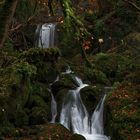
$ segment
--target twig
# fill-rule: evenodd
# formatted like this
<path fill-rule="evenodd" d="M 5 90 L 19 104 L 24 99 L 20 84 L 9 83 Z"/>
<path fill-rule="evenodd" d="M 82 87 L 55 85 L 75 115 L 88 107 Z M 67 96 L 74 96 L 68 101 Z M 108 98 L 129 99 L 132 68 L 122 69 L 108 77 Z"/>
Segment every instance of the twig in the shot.
<path fill-rule="evenodd" d="M 21 24 L 19 24 L 14 28 L 10 29 L 10 32 L 15 32 L 13 31 L 17 30 L 23 26 L 22 22 Z"/>
<path fill-rule="evenodd" d="M 126 2 L 133 6 L 135 8 L 140 12 L 140 7 L 139 7 L 134 3 L 128 0 L 124 0 L 124 2 Z"/>
<path fill-rule="evenodd" d="M 15 28 L 10 29 L 10 32 L 13 32 L 17 30 L 26 25 L 26 23 L 30 22 L 34 17 L 35 15 L 31 16 L 27 19 L 28 20 L 23 23 L 18 24 Z"/>

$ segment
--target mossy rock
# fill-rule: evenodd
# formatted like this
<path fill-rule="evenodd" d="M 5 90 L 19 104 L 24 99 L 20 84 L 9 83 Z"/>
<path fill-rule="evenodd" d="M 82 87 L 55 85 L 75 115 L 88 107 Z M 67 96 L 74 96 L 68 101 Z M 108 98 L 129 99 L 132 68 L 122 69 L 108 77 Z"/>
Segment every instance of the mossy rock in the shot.
<path fill-rule="evenodd" d="M 4 124 L 6 125 L 0 125 L 0 139 L 5 139 L 5 137 L 11 137 L 19 135 L 18 134 L 18 132 L 17 132 L 15 127 L 13 127 L 15 126 L 9 123 Z"/>
<path fill-rule="evenodd" d="M 55 99 L 57 103 L 57 108 L 58 114 L 56 119 L 59 121 L 60 113 L 62 108 L 63 102 L 65 97 L 68 92 L 68 89 L 64 89 L 60 90 L 55 96 Z"/>
<path fill-rule="evenodd" d="M 41 96 L 37 95 L 30 95 L 29 102 L 28 100 L 28 105 L 26 105 L 30 108 L 37 106 L 38 107 L 42 107 L 47 108 L 48 105 L 47 104 Z"/>
<path fill-rule="evenodd" d="M 38 138 L 44 140 L 50 140 L 48 139 L 55 140 L 71 140 L 70 138 L 72 135 L 70 131 L 60 124 L 47 124 L 46 126 L 42 127 L 42 130 L 40 131 L 43 131 L 38 134 Z"/>
<path fill-rule="evenodd" d="M 57 75 L 58 74 L 57 69 L 55 64 L 58 59 L 58 58 L 60 55 L 59 49 L 57 48 L 49 48 L 45 49 L 39 48 L 33 48 L 29 49 L 30 50 L 24 52 L 20 55 L 20 59 L 34 65 L 35 67 L 36 65 L 37 71 L 37 75 L 33 78 L 36 79 L 37 81 L 51 83 L 56 79 Z"/>
<path fill-rule="evenodd" d="M 48 120 L 47 121 L 48 114 L 47 109 L 43 107 L 33 107 L 31 110 L 31 111 L 29 115 L 29 123 L 33 125 L 38 124 L 46 123 Z"/>
<path fill-rule="evenodd" d="M 117 62 L 118 56 L 117 56 L 113 54 L 110 54 L 100 53 L 96 55 L 96 61 L 95 59 L 96 68 L 100 70 L 106 74 L 108 76 L 106 77 L 110 77 L 114 78 L 116 76 L 116 72 L 118 67 L 118 63 Z"/>
<path fill-rule="evenodd" d="M 102 71 L 95 69 L 93 69 L 85 67 L 84 70 L 85 76 L 87 80 L 88 80 L 93 84 L 98 84 L 99 83 L 105 85 L 109 85 L 109 81 L 106 76 L 105 73 L 102 72 Z"/>
<path fill-rule="evenodd" d="M 132 56 L 138 55 L 137 54 L 136 52 L 134 48 L 134 51 L 128 50 L 126 47 L 126 50 L 120 54 L 118 53 L 112 53 L 104 54 L 106 53 L 101 53 L 97 55 L 96 56 L 95 62 L 96 66 L 96 68 L 100 70 L 104 73 L 105 73 L 107 77 L 111 82 L 112 85 L 115 81 L 119 81 L 120 82 L 124 80 L 127 75 L 136 69 L 137 69 L 138 65 L 138 61 L 136 61 L 137 59 L 132 59 Z M 135 64 L 135 60 L 136 62 Z"/>
<path fill-rule="evenodd" d="M 52 63 L 44 63 L 40 62 L 37 67 L 37 74 L 35 78 L 37 80 L 43 83 L 45 82 L 50 83 L 52 83 L 56 78 L 58 74 L 58 72 L 56 66 L 51 64 Z"/>
<path fill-rule="evenodd" d="M 49 90 L 48 89 L 47 85 L 42 83 L 35 83 L 31 85 L 32 89 L 31 93 L 32 91 L 32 95 L 37 95 L 44 99 L 45 102 L 49 102 L 51 99 L 51 94 Z"/>
<path fill-rule="evenodd" d="M 72 140 L 86 140 L 85 137 L 84 137 L 81 135 L 77 134 L 73 134 L 71 138 L 69 139 Z"/>
<path fill-rule="evenodd" d="M 39 132 L 38 137 L 39 139 L 46 140 L 50 140 L 48 139 L 55 140 L 86 140 L 84 137 L 78 134 L 73 134 L 66 128 L 62 125 L 60 124 L 49 124 L 42 126 L 41 130 L 40 128 L 41 132 Z"/>
<path fill-rule="evenodd" d="M 67 89 L 76 89 L 77 85 L 76 81 L 70 76 L 72 75 L 67 74 L 66 75 L 62 75 L 60 78 L 60 80 L 55 82 L 51 87 L 52 91 L 54 95 L 57 94 L 60 90 Z"/>
<path fill-rule="evenodd" d="M 60 52 L 58 48 L 43 48 L 45 49 L 39 48 L 33 48 L 29 49 L 29 50 L 22 53 L 20 57 L 22 59 L 24 59 L 28 62 L 36 65 L 37 64 L 40 62 L 53 62 L 57 61 L 58 57 L 60 56 Z"/>
<path fill-rule="evenodd" d="M 15 115 L 15 125 L 19 127 L 22 126 L 30 124 L 29 123 L 29 118 L 25 111 L 24 110 L 20 110 L 16 112 Z"/>
<path fill-rule="evenodd" d="M 20 65 L 20 64 L 18 65 L 18 64 L 15 66 L 13 66 L 14 68 L 5 69 L 5 75 L 3 75 L 3 81 L 2 86 L 0 92 L 0 108 L 3 110 L 5 110 L 4 114 L 4 118 L 11 122 L 12 124 L 19 125 L 23 124 L 24 125 L 28 124 L 28 119 L 27 115 L 22 109 L 26 104 L 27 103 L 30 91 L 30 82 L 28 78 L 29 74 L 27 77 L 19 70 L 22 70 L 18 67 L 15 67 Z M 0 115 L 0 119 L 3 120 L 3 116 Z M 20 112 L 18 114 L 16 113 L 20 108 Z M 19 118 L 15 116 L 18 115 L 19 115 Z M 21 120 L 23 121 L 18 121 Z"/>
<path fill-rule="evenodd" d="M 96 87 L 90 86 L 86 86 L 88 87 L 84 87 L 83 90 L 82 88 L 80 92 L 81 98 L 89 113 L 93 113 L 93 112 L 95 108 L 95 106 L 99 98 L 101 91 L 101 89 L 99 89 Z"/>

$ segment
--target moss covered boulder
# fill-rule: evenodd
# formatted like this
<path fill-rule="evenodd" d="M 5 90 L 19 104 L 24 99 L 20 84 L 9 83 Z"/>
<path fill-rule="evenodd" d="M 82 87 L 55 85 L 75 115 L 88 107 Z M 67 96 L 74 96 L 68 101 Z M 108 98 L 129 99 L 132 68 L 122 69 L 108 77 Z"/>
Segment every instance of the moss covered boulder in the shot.
<path fill-rule="evenodd" d="M 52 91 L 54 95 L 58 93 L 60 90 L 67 89 L 67 90 L 72 89 L 76 89 L 77 85 L 77 84 L 73 77 L 71 76 L 73 75 L 67 74 L 63 75 L 60 75 L 59 81 L 56 81 L 51 87 Z"/>
<path fill-rule="evenodd" d="M 72 140 L 87 140 L 81 135 L 77 134 L 73 134 L 71 138 L 69 139 Z"/>
<path fill-rule="evenodd" d="M 60 52 L 58 48 L 42 48 L 44 49 L 40 48 L 32 48 L 28 50 L 21 54 L 20 58 L 23 59 L 24 59 L 28 62 L 36 65 L 40 62 L 53 62 L 57 61 L 58 57 L 60 57 Z"/>
<path fill-rule="evenodd" d="M 44 126 L 41 131 L 43 132 L 40 132 L 38 137 L 39 137 L 40 140 L 50 140 L 48 139 L 55 140 L 70 140 L 70 138 L 72 135 L 70 131 L 63 126 L 59 124 L 49 124 L 45 126 Z"/>
<path fill-rule="evenodd" d="M 50 83 L 54 81 L 56 79 L 58 71 L 56 65 L 56 63 L 58 59 L 59 56 L 60 58 L 60 53 L 58 48 L 49 48 L 45 49 L 39 48 L 33 48 L 29 49 L 30 50 L 24 52 L 20 55 L 20 59 L 21 59 L 28 62 L 29 63 L 35 65 L 37 68 L 37 74 L 34 78 L 39 81 L 41 82 L 45 82 Z"/>
<path fill-rule="evenodd" d="M 28 114 L 29 114 L 30 124 L 39 124 L 45 122 L 49 122 L 47 121 L 51 120 L 51 94 L 48 89 L 46 85 L 41 83 L 34 83 L 33 85 L 32 83 L 32 88 L 28 101 L 26 105 L 26 109 L 27 108 L 29 109 Z"/>
<path fill-rule="evenodd" d="M 97 83 L 105 85 L 109 85 L 109 81 L 105 73 L 104 74 L 101 70 L 85 67 L 84 68 L 84 75 L 86 79 L 85 80 L 89 81 L 93 84 L 99 84 Z"/>
<path fill-rule="evenodd" d="M 46 110 L 46 108 L 40 107 L 33 107 L 30 112 L 29 117 L 29 123 L 32 125 L 46 123 L 48 120 L 47 121 L 48 113 Z"/>
<path fill-rule="evenodd" d="M 49 139 L 54 140 L 84 140 L 86 139 L 82 136 L 77 134 L 73 134 L 66 128 L 60 124 L 47 124 L 46 126 L 42 126 L 41 130 L 40 128 L 41 131 L 38 135 L 39 140 L 51 140 Z"/>
<path fill-rule="evenodd" d="M 95 88 L 97 87 L 90 86 L 86 86 L 88 87 L 84 87 L 83 90 L 82 88 L 80 92 L 81 98 L 88 111 L 88 112 L 92 113 L 93 112 L 95 108 L 95 104 L 96 104 L 99 98 L 100 93 L 98 92 L 101 92 L 100 89 Z"/>
<path fill-rule="evenodd" d="M 115 81 L 119 81 L 120 82 L 124 80 L 127 75 L 135 70 L 138 66 L 138 58 L 134 56 L 138 56 L 138 54 L 135 48 L 136 47 L 131 47 L 127 45 L 128 46 L 121 46 L 121 49 L 125 49 L 120 51 L 122 52 L 110 53 L 100 53 L 95 56 L 95 60 L 94 61 L 96 68 L 97 69 L 103 72 L 107 77 L 111 83 L 112 85 Z M 128 48 L 130 47 L 131 49 Z"/>

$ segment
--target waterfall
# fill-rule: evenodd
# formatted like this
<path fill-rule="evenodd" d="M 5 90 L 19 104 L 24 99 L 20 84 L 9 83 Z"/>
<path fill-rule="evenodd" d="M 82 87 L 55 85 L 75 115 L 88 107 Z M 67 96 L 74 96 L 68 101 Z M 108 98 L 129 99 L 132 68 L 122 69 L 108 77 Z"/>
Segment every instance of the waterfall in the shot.
<path fill-rule="evenodd" d="M 53 81 L 55 82 L 50 83 L 49 87 L 50 86 L 48 89 L 50 91 L 51 95 L 51 114 L 52 116 L 51 123 L 55 123 L 56 118 L 57 114 L 57 103 L 51 90 L 51 85 L 58 81 L 59 81 L 59 76 L 57 76 L 55 80 Z"/>
<path fill-rule="evenodd" d="M 51 94 L 52 99 L 51 102 L 51 110 L 52 118 L 51 123 L 55 123 L 55 121 L 57 114 L 57 104 L 54 97 L 52 93 Z"/>
<path fill-rule="evenodd" d="M 51 112 L 52 118 L 50 122 L 53 123 L 55 123 L 56 118 L 57 114 L 57 103 L 55 99 L 53 94 L 52 93 L 51 89 L 49 87 L 48 90 L 51 94 Z M 51 84 L 50 83 L 50 85 L 51 85 Z"/>
<path fill-rule="evenodd" d="M 96 134 L 104 134 L 103 125 L 103 116 L 104 102 L 106 97 L 106 93 L 101 99 L 96 108 L 95 109 L 95 110 L 92 116 L 91 121 L 92 122 L 91 125 L 92 125 L 91 128 L 91 133 Z"/>
<path fill-rule="evenodd" d="M 69 67 L 68 65 L 66 71 L 61 73 L 62 75 L 69 74 L 70 74 L 74 72 L 70 69 L 70 65 Z"/>
<path fill-rule="evenodd" d="M 48 23 L 42 25 L 42 26 L 40 25 L 39 24 L 36 30 L 36 36 L 35 38 L 36 46 L 42 48 L 54 47 L 55 46 L 54 41 L 55 43 L 55 32 L 56 24 L 50 23 L 46 24 Z"/>
<path fill-rule="evenodd" d="M 60 123 L 68 129 L 73 131 L 73 133 L 81 134 L 82 135 L 88 140 L 110 140 L 110 138 L 104 135 L 103 122 L 103 116 L 104 104 L 106 96 L 106 94 L 101 98 L 91 117 L 90 119 L 90 117 L 85 106 L 82 101 L 81 97 L 80 96 L 80 90 L 88 85 L 83 83 L 81 79 L 79 77 L 72 75 L 71 75 L 75 80 L 77 83 L 78 87 L 74 90 L 69 90 L 67 94 L 65 96 L 63 101 L 62 108 L 60 115 Z M 55 118 L 57 114 L 57 109 L 56 102 L 52 93 L 51 109 L 52 111 L 52 120 L 51 122 L 55 123 Z M 61 74 L 71 74 L 72 72 L 69 66 L 64 73 L 63 71 Z M 57 81 L 59 80 L 58 76 L 55 81 Z"/>

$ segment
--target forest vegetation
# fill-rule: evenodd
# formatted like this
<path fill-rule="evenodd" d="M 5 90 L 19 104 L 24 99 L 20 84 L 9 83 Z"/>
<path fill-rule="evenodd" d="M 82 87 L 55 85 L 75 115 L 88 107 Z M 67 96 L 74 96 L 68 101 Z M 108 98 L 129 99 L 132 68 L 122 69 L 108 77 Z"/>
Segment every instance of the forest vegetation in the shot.
<path fill-rule="evenodd" d="M 90 85 L 81 90 L 81 97 L 89 113 L 93 112 L 97 103 L 99 100 L 105 87 L 111 87 L 111 90 L 107 93 L 107 97 L 105 102 L 104 121 L 105 134 L 111 137 L 111 140 L 140 140 L 140 79 L 140 0 L 0 0 L 0 139 L 5 140 L 11 140 L 15 139 L 24 140 L 75 140 L 84 140 L 83 136 L 77 134 L 73 134 L 60 124 L 50 124 L 51 118 L 51 100 L 50 85 L 52 82 L 51 90 L 58 103 L 58 109 L 61 109 L 61 105 L 64 96 L 69 89 L 75 89 L 76 85 L 75 81 L 71 78 L 69 74 L 65 75 L 60 74 L 66 70 L 67 66 L 70 66 L 72 70 L 77 75 L 86 83 Z M 57 23 L 57 43 L 55 47 L 45 48 L 41 48 L 35 45 L 36 38 L 35 33 L 38 26 L 46 23 Z M 58 75 L 60 76 L 60 80 L 53 83 Z M 58 122 L 59 117 L 55 118 Z"/>

